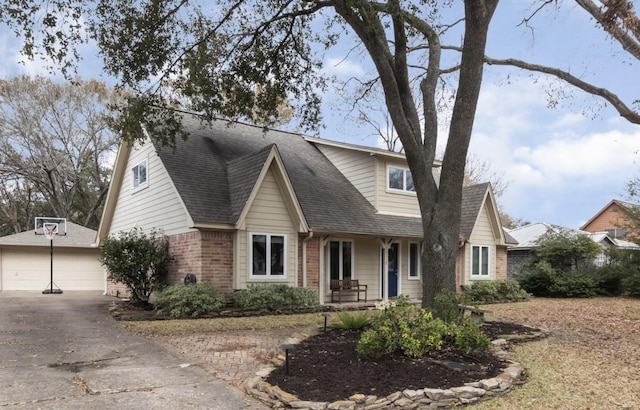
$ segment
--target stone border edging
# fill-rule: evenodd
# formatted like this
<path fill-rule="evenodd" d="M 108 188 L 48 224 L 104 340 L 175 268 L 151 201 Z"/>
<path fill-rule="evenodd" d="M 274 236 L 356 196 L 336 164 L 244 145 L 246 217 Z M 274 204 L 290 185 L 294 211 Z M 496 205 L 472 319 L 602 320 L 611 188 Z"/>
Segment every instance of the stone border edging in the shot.
<path fill-rule="evenodd" d="M 492 349 L 494 354 L 508 363 L 499 375 L 495 377 L 465 384 L 464 386 L 441 389 L 423 388 L 425 389 L 398 391 L 384 397 L 380 397 L 372 395 L 354 394 L 347 399 L 331 402 L 317 402 L 300 400 L 295 396 L 282 390 L 277 386 L 273 386 L 265 380 L 274 368 L 270 367 L 260 370 L 255 377 L 246 382 L 246 389 L 249 395 L 268 404 L 274 408 L 284 408 L 318 410 L 373 410 L 389 408 L 407 410 L 430 408 L 447 408 L 484 401 L 508 392 L 515 385 L 523 383 L 526 377 L 525 369 L 518 363 L 510 360 L 507 350 L 511 342 L 520 342 L 536 340 L 548 336 L 548 331 L 535 331 L 528 335 L 512 335 L 492 341 Z"/>

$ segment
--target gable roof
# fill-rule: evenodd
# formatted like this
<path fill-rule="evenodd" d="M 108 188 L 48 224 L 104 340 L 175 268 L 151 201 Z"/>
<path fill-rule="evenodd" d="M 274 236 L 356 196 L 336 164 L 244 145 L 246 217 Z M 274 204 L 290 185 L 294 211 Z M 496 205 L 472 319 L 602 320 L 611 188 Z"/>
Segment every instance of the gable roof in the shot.
<path fill-rule="evenodd" d="M 499 240 L 502 245 L 506 244 L 506 238 L 504 230 L 502 229 L 498 214 L 494 204 L 495 204 L 490 183 L 487 182 L 469 186 L 463 188 L 461 206 L 461 216 L 460 235 L 463 240 L 467 240 L 470 238 L 483 206 L 487 205 L 487 210 L 494 233 L 494 237 Z M 515 241 L 512 237 L 511 240 Z"/>
<path fill-rule="evenodd" d="M 316 146 L 316 139 L 289 132 L 270 130 L 255 126 L 215 119 L 211 124 L 202 124 L 198 116 L 185 114 L 183 118 L 183 126 L 189 135 L 187 140 L 175 140 L 175 148 L 164 147 L 154 142 L 154 146 L 188 213 L 194 227 L 227 227 L 234 230 L 267 163 L 275 158 L 284 181 L 291 186 L 291 199 L 308 229 L 318 232 L 423 238 L 421 218 L 383 214 L 379 214 L 374 207 L 324 155 Z M 482 205 L 487 197 L 488 183 L 464 189 L 462 223 L 466 232 L 470 235 Z M 103 222 L 108 223 L 110 218 L 103 215 Z"/>
<path fill-rule="evenodd" d="M 594 221 L 599 217 L 613 205 L 618 205 L 621 209 L 630 208 L 634 208 L 638 207 L 638 205 L 623 201 L 619 200 L 613 199 L 586 222 L 580 227 L 580 230 L 584 230 Z"/>
<path fill-rule="evenodd" d="M 59 247 L 88 248 L 96 248 L 96 231 L 68 221 L 66 222 L 67 235 L 56 236 L 53 240 L 53 247 Z M 42 235 L 36 235 L 34 230 L 29 230 L 21 233 L 0 237 L 0 246 L 26 246 L 49 247 L 51 243 Z"/>

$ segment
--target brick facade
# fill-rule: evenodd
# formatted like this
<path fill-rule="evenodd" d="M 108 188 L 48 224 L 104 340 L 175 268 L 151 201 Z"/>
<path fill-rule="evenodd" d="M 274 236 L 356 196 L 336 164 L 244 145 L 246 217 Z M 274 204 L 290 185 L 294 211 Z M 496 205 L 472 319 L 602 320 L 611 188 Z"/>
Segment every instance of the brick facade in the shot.
<path fill-rule="evenodd" d="M 319 280 L 320 274 L 319 270 L 320 262 L 319 258 L 320 256 L 320 242 L 318 238 L 313 237 L 306 241 L 306 264 L 307 288 L 317 291 L 319 291 Z M 302 254 L 303 241 L 309 237 L 306 235 L 299 235 L 298 240 L 298 280 L 297 287 L 303 287 L 303 271 L 302 267 L 303 259 Z"/>
<path fill-rule="evenodd" d="M 181 283 L 188 272 L 196 275 L 198 281 L 211 283 L 216 289 L 228 294 L 233 293 L 233 232 L 200 230 L 198 231 L 175 235 L 169 237 L 170 251 L 172 258 L 169 271 L 169 284 Z"/>
<path fill-rule="evenodd" d="M 629 221 L 625 212 L 617 203 L 612 203 L 598 215 L 587 224 L 580 229 L 590 232 L 600 232 L 616 230 L 623 230 L 629 225 Z"/>
<path fill-rule="evenodd" d="M 506 246 L 496 246 L 496 260 L 495 275 L 496 273 L 495 280 L 505 280 L 508 278 L 507 267 L 507 250 Z"/>

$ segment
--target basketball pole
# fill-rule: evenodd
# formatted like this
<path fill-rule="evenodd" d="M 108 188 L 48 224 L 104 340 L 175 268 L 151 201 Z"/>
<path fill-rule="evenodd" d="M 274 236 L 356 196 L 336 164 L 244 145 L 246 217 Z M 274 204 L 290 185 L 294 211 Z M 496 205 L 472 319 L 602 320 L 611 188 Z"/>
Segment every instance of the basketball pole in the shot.
<path fill-rule="evenodd" d="M 50 294 L 53 294 L 53 237 L 51 237 L 50 242 Z"/>

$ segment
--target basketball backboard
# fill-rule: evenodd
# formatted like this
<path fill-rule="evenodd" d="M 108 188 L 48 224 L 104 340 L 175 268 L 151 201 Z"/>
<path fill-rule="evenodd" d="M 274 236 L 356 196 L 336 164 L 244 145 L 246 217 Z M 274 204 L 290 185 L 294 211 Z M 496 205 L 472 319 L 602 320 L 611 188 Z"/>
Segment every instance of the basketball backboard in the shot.
<path fill-rule="evenodd" d="M 35 235 L 44 235 L 47 233 L 53 233 L 58 236 L 65 236 L 67 233 L 67 227 L 66 218 L 50 217 L 35 217 Z"/>

